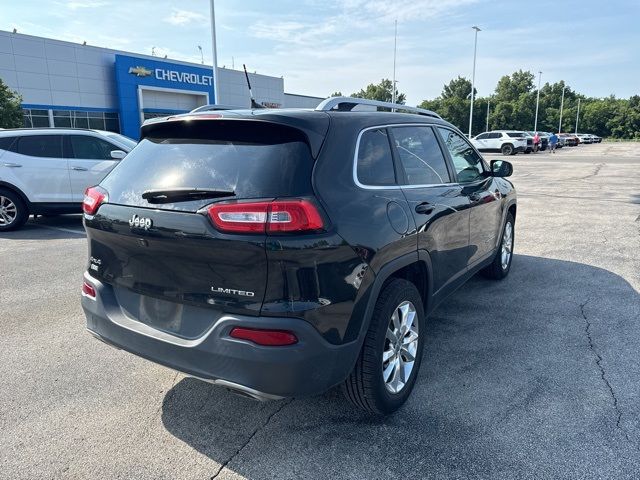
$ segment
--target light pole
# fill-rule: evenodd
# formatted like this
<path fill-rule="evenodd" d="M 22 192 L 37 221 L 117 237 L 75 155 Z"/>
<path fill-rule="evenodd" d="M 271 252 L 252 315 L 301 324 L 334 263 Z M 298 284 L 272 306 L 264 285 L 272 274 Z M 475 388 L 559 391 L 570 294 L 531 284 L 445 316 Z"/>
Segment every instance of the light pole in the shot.
<path fill-rule="evenodd" d="M 490 97 L 487 101 L 487 110 L 486 123 L 485 132 L 488 132 L 489 130 L 489 123 L 490 105 Z"/>
<path fill-rule="evenodd" d="M 213 61 L 212 72 L 214 95 L 214 103 L 218 104 L 219 97 L 218 95 L 219 91 L 217 70 L 217 45 L 216 38 L 215 15 L 215 11 L 214 0 L 210 0 L 211 25 L 212 45 L 212 51 Z"/>
<path fill-rule="evenodd" d="M 537 133 L 537 128 L 538 116 L 539 108 L 540 90 L 541 76 L 542 72 L 540 71 L 539 70 L 538 88 L 537 93 L 536 110 L 534 124 L 534 133 Z"/>
<path fill-rule="evenodd" d="M 477 43 L 477 33 L 482 30 L 476 26 L 471 27 L 475 30 L 474 51 L 473 67 L 472 76 L 471 102 L 470 108 L 469 129 L 469 133 L 468 137 L 471 138 L 472 134 L 473 109 L 474 103 L 475 76 L 476 65 Z"/>
<path fill-rule="evenodd" d="M 562 120 L 563 110 L 564 96 L 566 85 L 563 84 L 562 94 L 561 98 L 560 117 L 558 130 L 558 134 L 562 132 Z"/>
<path fill-rule="evenodd" d="M 394 46 L 393 67 L 393 71 L 392 92 L 392 103 L 396 104 L 396 67 L 397 45 L 397 18 L 394 23 Z"/>
<path fill-rule="evenodd" d="M 204 64 L 204 60 L 202 47 L 199 45 L 197 45 L 198 50 L 199 49 L 201 56 L 201 64 L 205 65 Z"/>
<path fill-rule="evenodd" d="M 575 133 L 577 136 L 578 130 L 579 117 L 580 109 L 580 98 L 578 98 L 577 114 L 576 117 Z"/>

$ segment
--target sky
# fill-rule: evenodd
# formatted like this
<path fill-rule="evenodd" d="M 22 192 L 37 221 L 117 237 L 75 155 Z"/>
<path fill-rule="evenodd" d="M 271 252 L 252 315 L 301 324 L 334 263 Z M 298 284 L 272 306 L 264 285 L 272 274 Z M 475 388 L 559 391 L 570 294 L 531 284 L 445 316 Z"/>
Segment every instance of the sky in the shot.
<path fill-rule="evenodd" d="M 499 77 L 520 69 L 542 73 L 542 83 L 564 80 L 573 89 L 588 96 L 601 97 L 613 94 L 623 98 L 640 93 L 640 0 L 539 0 L 533 1 L 511 0 L 215 0 L 218 65 L 240 69 L 246 64 L 249 71 L 284 77 L 286 92 L 325 97 L 336 91 L 348 94 L 393 75 L 394 21 L 398 22 L 396 75 L 399 90 L 407 95 L 407 104 L 416 104 L 439 95 L 444 84 L 459 75 L 471 78 L 473 65 L 474 25 L 479 26 L 475 84 L 480 96 L 492 94 Z M 158 56 L 201 63 L 200 44 L 206 64 L 212 64 L 209 0 L 20 0 L 0 0 L 0 29 L 65 40 L 149 55 L 154 47 Z"/>

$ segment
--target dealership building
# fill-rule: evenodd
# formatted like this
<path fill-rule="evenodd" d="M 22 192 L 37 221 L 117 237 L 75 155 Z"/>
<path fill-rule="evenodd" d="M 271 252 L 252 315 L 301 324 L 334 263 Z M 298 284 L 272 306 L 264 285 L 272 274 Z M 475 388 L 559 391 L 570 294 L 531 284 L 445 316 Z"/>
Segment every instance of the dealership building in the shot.
<path fill-rule="evenodd" d="M 0 31 L 0 77 L 8 87 L 22 95 L 25 127 L 74 127 L 110 130 L 138 139 L 141 122 L 149 118 L 187 112 L 199 106 L 214 102 L 214 91 L 218 91 L 218 104 L 244 107 L 250 107 L 250 99 L 244 71 L 218 67 L 217 83 L 213 79 L 212 68 L 199 64 L 143 55 L 10 32 Z M 323 98 L 285 93 L 283 78 L 250 73 L 249 77 L 256 101 L 268 107 L 279 108 L 293 107 L 314 108 Z"/>

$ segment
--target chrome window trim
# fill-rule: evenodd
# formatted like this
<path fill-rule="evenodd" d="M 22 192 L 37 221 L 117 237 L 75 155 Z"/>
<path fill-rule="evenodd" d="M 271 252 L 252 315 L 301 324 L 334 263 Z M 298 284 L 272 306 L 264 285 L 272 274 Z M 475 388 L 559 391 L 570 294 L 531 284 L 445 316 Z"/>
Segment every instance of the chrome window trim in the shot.
<path fill-rule="evenodd" d="M 360 131 L 357 138 L 352 168 L 353 180 L 358 187 L 367 190 L 394 190 L 402 188 L 411 189 L 418 188 L 439 187 L 454 186 L 460 183 L 455 182 L 432 184 L 410 185 L 401 185 L 399 184 L 382 186 L 366 185 L 360 182 L 357 176 L 357 166 L 358 156 L 361 138 L 364 133 L 369 130 L 390 128 L 397 127 L 413 127 L 417 126 L 424 127 L 438 127 L 443 125 L 432 123 L 402 123 L 398 124 L 390 124 L 378 125 L 365 128 Z"/>

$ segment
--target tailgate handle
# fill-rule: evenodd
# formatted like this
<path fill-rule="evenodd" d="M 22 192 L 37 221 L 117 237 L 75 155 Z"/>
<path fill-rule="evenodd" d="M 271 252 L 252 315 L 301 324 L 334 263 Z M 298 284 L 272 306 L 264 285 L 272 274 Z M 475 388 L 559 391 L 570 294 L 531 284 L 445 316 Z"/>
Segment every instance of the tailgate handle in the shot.
<path fill-rule="evenodd" d="M 88 171 L 88 168 L 76 166 L 74 166 L 73 165 L 72 170 L 79 171 Z"/>
<path fill-rule="evenodd" d="M 426 215 L 430 214 L 434 211 L 435 207 L 428 202 L 424 202 L 419 204 L 415 207 L 415 211 L 420 214 L 426 214 Z"/>
<path fill-rule="evenodd" d="M 13 163 L 3 163 L 3 166 L 13 168 L 18 168 L 23 166 L 21 164 Z"/>

